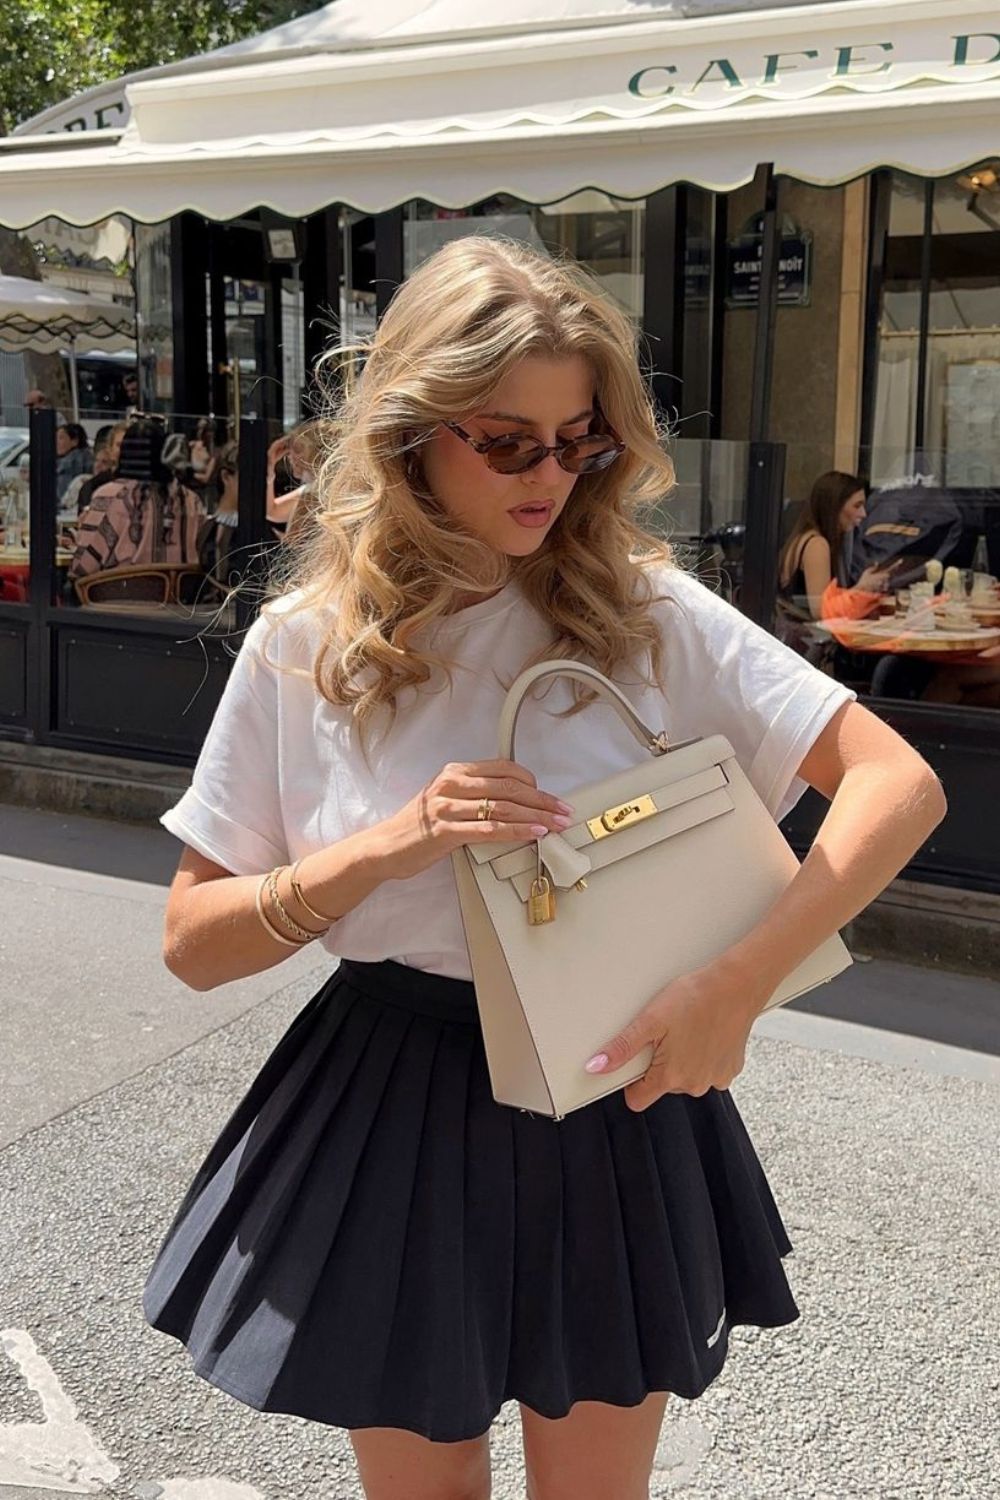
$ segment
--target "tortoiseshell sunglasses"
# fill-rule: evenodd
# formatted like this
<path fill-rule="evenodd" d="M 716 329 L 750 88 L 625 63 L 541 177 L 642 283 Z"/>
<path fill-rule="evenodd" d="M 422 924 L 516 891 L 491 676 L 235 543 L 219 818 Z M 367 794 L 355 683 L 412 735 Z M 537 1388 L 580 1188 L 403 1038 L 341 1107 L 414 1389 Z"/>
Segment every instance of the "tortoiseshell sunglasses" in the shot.
<path fill-rule="evenodd" d="M 493 471 L 506 475 L 523 473 L 537 466 L 550 454 L 554 454 L 560 466 L 567 472 L 577 475 L 607 469 L 625 450 L 625 446 L 612 431 L 596 432 L 547 446 L 528 434 L 513 433 L 477 440 L 455 422 L 445 421 L 443 425 L 480 454 Z"/>

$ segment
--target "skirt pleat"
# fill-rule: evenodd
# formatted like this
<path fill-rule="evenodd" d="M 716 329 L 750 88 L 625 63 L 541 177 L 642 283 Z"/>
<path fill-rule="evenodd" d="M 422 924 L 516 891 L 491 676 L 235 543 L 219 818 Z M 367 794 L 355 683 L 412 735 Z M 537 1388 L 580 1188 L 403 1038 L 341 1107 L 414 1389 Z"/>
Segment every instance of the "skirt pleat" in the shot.
<path fill-rule="evenodd" d="M 146 1281 L 142 1306 L 151 1325 L 184 1343 L 200 1376 L 258 1410 L 280 1411 L 345 1428 L 400 1427 L 442 1442 L 483 1434 L 505 1401 L 516 1398 L 546 1417 L 561 1417 L 580 1399 L 631 1407 L 654 1390 L 695 1398 L 716 1378 L 726 1358 L 729 1328 L 741 1323 L 775 1327 L 799 1316 L 781 1264 L 791 1247 L 762 1168 L 729 1091 L 666 1096 L 642 1113 L 631 1112 L 618 1092 L 554 1122 L 494 1102 L 471 985 L 393 964 L 344 963 L 291 1023 L 215 1142 L 180 1205 Z"/>

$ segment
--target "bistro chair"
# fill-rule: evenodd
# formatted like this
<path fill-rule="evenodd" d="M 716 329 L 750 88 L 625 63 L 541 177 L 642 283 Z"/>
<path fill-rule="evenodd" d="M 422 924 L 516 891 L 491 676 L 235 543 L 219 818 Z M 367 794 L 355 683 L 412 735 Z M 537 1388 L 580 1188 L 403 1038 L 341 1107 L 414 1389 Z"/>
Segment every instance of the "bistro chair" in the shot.
<path fill-rule="evenodd" d="M 136 605 L 147 608 L 164 608 L 181 603 L 188 605 L 196 587 L 196 580 L 204 580 L 201 568 L 188 563 L 161 563 L 154 565 L 130 565 L 100 571 L 74 581 L 77 597 L 81 605 L 93 608 L 111 608 Z"/>

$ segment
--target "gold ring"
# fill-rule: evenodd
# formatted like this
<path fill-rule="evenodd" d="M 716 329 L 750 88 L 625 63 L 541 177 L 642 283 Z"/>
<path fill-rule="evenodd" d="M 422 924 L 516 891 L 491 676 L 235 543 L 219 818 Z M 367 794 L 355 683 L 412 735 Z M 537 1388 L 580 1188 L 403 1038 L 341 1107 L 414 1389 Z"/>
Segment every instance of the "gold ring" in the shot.
<path fill-rule="evenodd" d="M 483 798 L 480 802 L 477 814 L 477 820 L 486 821 L 490 819 L 494 805 L 489 798 Z"/>

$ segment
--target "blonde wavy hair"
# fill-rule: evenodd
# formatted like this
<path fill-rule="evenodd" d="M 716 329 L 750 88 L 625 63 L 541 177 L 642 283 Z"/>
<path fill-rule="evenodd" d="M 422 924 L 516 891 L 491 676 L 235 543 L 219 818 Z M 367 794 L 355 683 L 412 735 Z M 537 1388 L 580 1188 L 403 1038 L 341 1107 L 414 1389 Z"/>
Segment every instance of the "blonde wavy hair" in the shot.
<path fill-rule="evenodd" d="M 432 255 L 397 291 L 365 353 L 362 373 L 325 413 L 326 453 L 316 475 L 316 505 L 307 534 L 291 549 L 273 589 L 294 596 L 283 612 L 318 611 L 325 625 L 312 670 L 317 691 L 334 705 L 349 705 L 362 732 L 383 705 L 394 715 L 398 692 L 429 680 L 436 666 L 448 673 L 449 661 L 418 643 L 418 633 L 453 612 L 458 595 L 490 594 L 516 578 L 528 599 L 552 624 L 553 638 L 544 655 L 586 659 L 610 676 L 622 663 L 645 659 L 658 675 L 662 648 L 659 630 L 649 608 L 655 594 L 642 564 L 671 561 L 670 547 L 639 520 L 643 508 L 662 501 L 675 477 L 637 361 L 637 336 L 630 322 L 580 267 L 554 261 L 516 242 L 471 235 Z M 531 355 L 585 357 L 594 372 L 596 403 L 627 450 L 608 470 L 578 476 L 568 501 L 542 546 L 531 557 L 510 558 L 462 528 L 430 492 L 421 474 L 420 448 L 443 420 L 461 421 L 482 408 L 516 364 Z M 593 696 L 580 690 L 573 712 Z"/>

